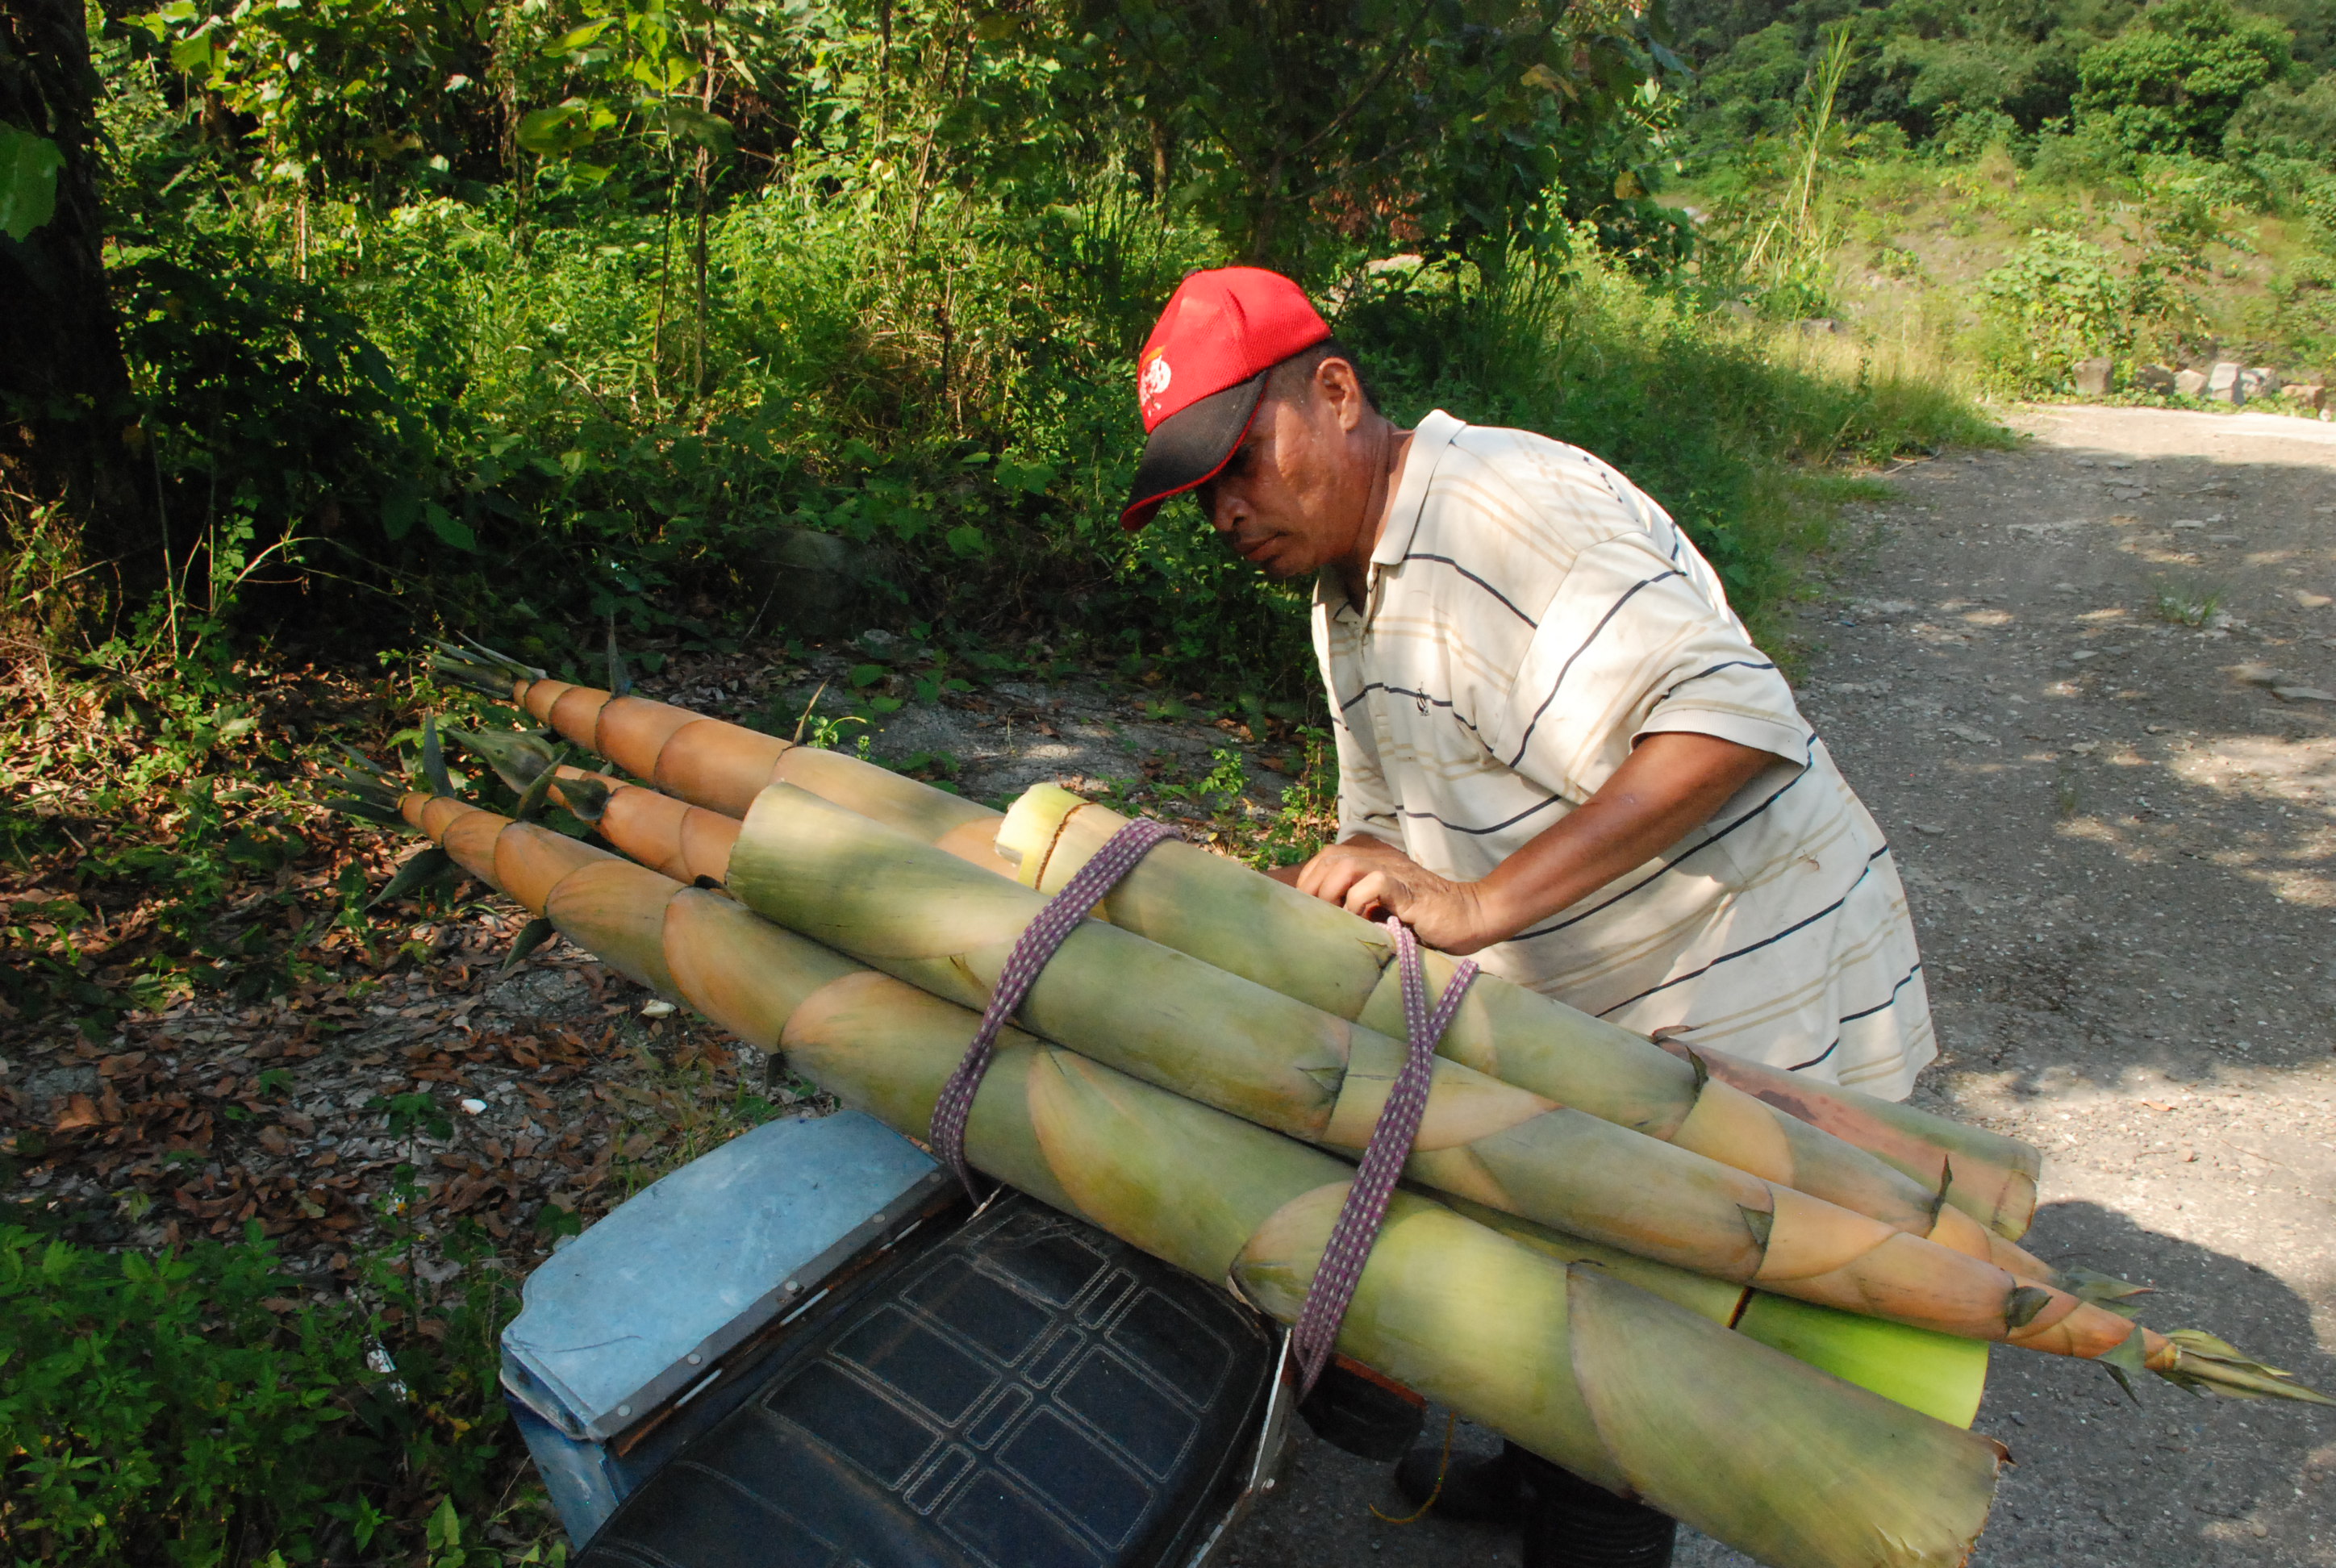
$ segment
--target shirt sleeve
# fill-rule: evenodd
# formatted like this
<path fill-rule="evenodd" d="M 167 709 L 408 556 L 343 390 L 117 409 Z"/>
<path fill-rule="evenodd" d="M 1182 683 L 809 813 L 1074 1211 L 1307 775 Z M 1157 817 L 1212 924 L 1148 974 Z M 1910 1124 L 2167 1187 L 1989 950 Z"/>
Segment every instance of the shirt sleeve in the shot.
<path fill-rule="evenodd" d="M 1500 762 L 1577 803 L 1597 793 L 1644 735 L 1689 731 L 1715 735 L 1803 765 L 1813 732 L 1796 710 L 1788 685 L 1728 609 L 1715 575 L 1682 536 L 1674 536 L 1675 553 L 1667 556 L 1650 535 L 1635 531 L 1592 546 L 1579 554 L 1542 617 L 1505 705 L 1494 749 Z"/>

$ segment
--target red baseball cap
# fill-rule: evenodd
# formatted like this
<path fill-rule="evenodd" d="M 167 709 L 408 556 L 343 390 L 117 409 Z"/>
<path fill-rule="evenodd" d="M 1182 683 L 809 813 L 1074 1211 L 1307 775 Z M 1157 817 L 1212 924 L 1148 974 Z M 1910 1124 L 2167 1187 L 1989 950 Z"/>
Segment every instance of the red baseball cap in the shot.
<path fill-rule="evenodd" d="M 1148 438 L 1121 524 L 1130 531 L 1142 528 L 1168 499 L 1208 482 L 1227 463 L 1248 433 L 1271 366 L 1329 337 L 1332 332 L 1295 282 L 1270 270 L 1237 267 L 1195 272 L 1184 278 L 1170 299 L 1139 356 L 1136 390 Z"/>

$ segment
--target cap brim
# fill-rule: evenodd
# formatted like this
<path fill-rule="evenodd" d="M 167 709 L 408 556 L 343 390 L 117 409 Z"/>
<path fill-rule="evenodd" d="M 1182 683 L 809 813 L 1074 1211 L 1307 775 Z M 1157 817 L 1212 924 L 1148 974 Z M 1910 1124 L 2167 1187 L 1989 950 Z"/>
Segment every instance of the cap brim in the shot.
<path fill-rule="evenodd" d="M 1213 478 L 1231 458 L 1247 433 L 1270 372 L 1261 372 L 1254 377 L 1198 401 L 1162 422 L 1148 438 L 1121 522 L 1130 532 L 1144 526 L 1165 502 Z"/>

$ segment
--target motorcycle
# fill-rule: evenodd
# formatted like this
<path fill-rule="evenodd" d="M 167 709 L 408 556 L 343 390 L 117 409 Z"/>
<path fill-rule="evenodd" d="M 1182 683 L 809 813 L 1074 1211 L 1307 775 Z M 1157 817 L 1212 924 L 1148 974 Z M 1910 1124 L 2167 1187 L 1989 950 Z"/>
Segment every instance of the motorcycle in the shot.
<path fill-rule="evenodd" d="M 582 1568 L 1205 1568 L 1275 1482 L 1297 1391 L 1284 1332 L 1231 1293 L 1005 1188 L 978 1204 L 921 1148 L 864 1115 L 845 1111 L 767 1122 L 647 1187 L 561 1247 L 530 1276 L 501 1345 L 503 1391 Z M 1420 1428 L 1419 1398 L 1348 1368 L 1333 1367 L 1299 1412 L 1328 1440 L 1375 1458 L 1397 1456 Z"/>

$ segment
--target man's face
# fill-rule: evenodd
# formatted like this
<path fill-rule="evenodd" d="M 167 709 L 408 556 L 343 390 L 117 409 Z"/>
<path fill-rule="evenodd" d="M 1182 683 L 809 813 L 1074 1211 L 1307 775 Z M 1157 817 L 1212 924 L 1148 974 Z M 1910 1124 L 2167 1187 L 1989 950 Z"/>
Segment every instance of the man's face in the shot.
<path fill-rule="evenodd" d="M 1204 515 L 1238 553 L 1278 579 L 1303 576 L 1353 552 L 1370 490 L 1370 472 L 1352 439 L 1352 421 L 1342 418 L 1338 394 L 1326 395 L 1318 382 L 1301 382 L 1283 395 L 1270 389 L 1241 446 L 1217 476 L 1194 492 Z"/>

